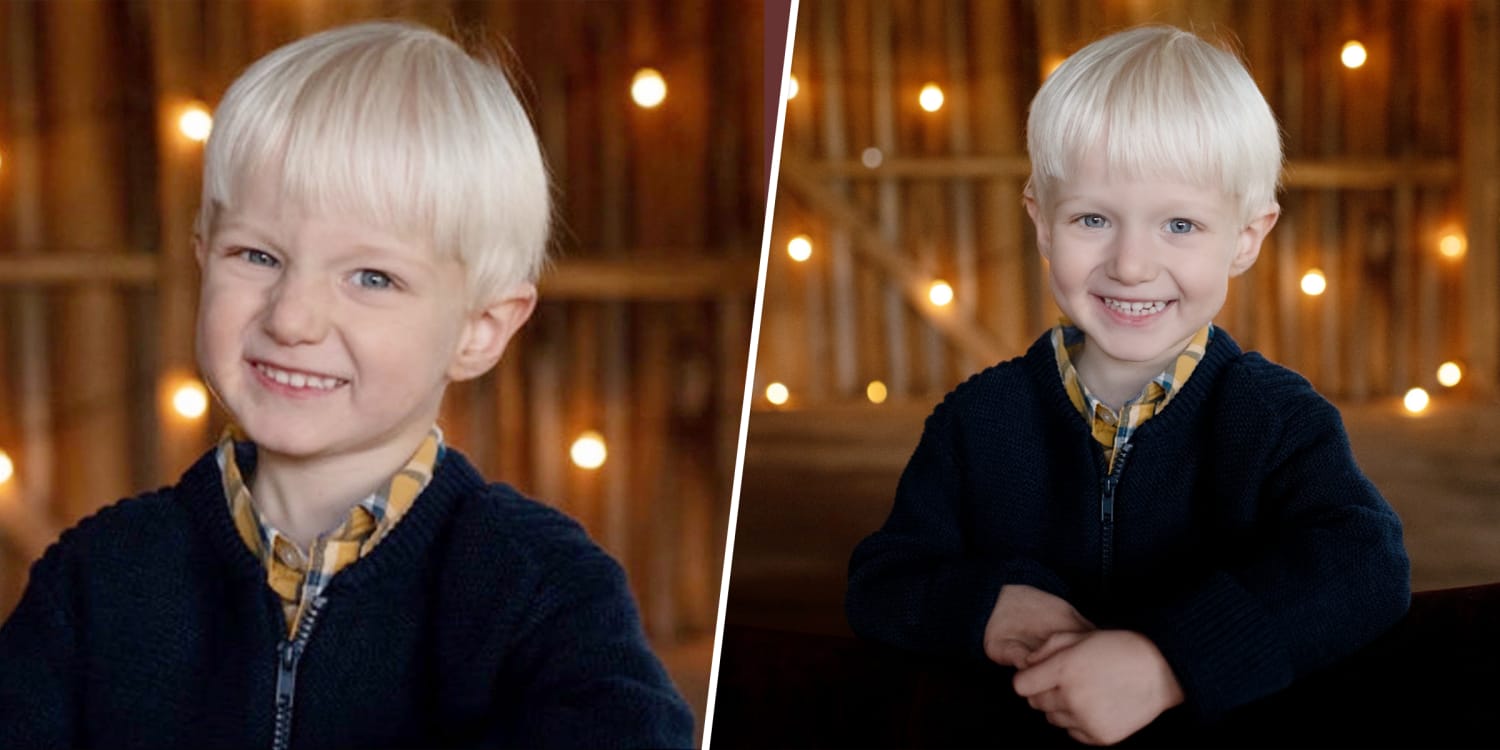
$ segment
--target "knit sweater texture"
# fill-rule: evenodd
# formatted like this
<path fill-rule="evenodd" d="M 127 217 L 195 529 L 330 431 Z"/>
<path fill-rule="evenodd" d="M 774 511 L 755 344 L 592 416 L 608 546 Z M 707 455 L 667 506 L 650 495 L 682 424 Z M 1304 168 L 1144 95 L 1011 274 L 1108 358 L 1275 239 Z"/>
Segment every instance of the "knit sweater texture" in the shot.
<path fill-rule="evenodd" d="M 900 480 L 893 509 L 883 527 L 860 543 L 853 553 L 845 610 L 856 634 L 907 649 L 984 659 L 983 633 L 1002 586 L 1023 583 L 1063 597 L 1098 627 L 1140 631 L 1157 646 L 1181 683 L 1190 712 L 1203 721 L 1276 691 L 1367 644 L 1396 622 L 1410 603 L 1409 567 L 1399 518 L 1355 463 L 1339 414 L 1303 377 L 1240 347 L 1220 328 L 1193 375 L 1167 407 L 1139 429 L 1110 477 L 1086 423 L 1065 394 L 1048 337 L 1041 337 L 1024 356 L 986 369 L 951 391 L 928 418 L 920 441 Z"/>
<path fill-rule="evenodd" d="M 693 743 L 694 717 L 648 646 L 622 570 L 573 520 L 500 484 L 487 484 L 459 451 L 448 448 L 427 488 L 382 544 L 332 578 L 295 666 L 284 741 L 290 748 L 506 746 L 689 747 Z M 195 463 L 175 486 L 117 503 L 73 527 L 34 565 L 26 593 L 0 632 L 0 747 L 273 748 L 286 637 L 282 612 L 262 565 L 239 539 L 229 515 L 212 452 Z"/>

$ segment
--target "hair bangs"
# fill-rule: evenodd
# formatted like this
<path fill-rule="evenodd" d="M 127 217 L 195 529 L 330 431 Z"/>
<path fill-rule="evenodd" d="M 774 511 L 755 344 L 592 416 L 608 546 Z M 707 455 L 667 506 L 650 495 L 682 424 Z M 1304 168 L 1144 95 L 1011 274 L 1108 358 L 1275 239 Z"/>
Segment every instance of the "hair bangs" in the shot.
<path fill-rule="evenodd" d="M 546 174 L 530 123 L 501 71 L 473 60 L 452 42 L 429 31 L 392 24 L 364 24 L 384 31 L 377 45 L 357 34 L 292 55 L 314 36 L 277 51 L 248 71 L 225 96 L 220 117 L 205 163 L 205 215 L 200 217 L 200 234 L 215 209 L 233 205 L 236 191 L 257 175 L 276 178 L 282 197 L 309 212 L 355 220 L 406 239 L 430 243 L 434 251 L 465 265 L 469 304 L 480 304 L 513 283 L 536 280 L 544 260 L 550 206 Z"/>
<path fill-rule="evenodd" d="M 1056 70 L 1035 97 L 1028 124 L 1028 144 L 1032 160 L 1032 187 L 1035 197 L 1046 206 L 1055 182 L 1077 172 L 1083 160 L 1101 158 L 1110 174 L 1129 179 L 1162 179 L 1219 190 L 1236 200 L 1245 219 L 1273 202 L 1283 156 L 1276 122 L 1255 84 L 1234 56 L 1184 31 L 1150 27 L 1114 35 L 1082 49 Z"/>

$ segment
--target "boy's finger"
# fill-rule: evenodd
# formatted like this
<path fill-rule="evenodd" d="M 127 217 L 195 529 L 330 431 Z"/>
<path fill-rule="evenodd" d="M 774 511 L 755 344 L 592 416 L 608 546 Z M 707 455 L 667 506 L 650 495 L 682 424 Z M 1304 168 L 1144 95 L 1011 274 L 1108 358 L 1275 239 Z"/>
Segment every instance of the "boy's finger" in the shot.
<path fill-rule="evenodd" d="M 1026 666 L 1026 661 L 1031 649 L 1019 641 L 1008 639 L 995 646 L 992 658 L 997 664 L 1019 668 Z"/>
<path fill-rule="evenodd" d="M 1074 632 L 1061 632 L 1049 637 L 1040 647 L 1030 652 L 1025 661 L 1025 666 L 1033 666 L 1040 663 L 1059 651 L 1075 644 L 1083 638 L 1083 634 Z"/>
<path fill-rule="evenodd" d="M 1060 666 L 1057 662 L 1049 661 L 1044 661 L 1033 666 L 1026 667 L 1017 673 L 1013 679 L 1013 688 L 1019 696 L 1028 698 L 1039 693 L 1057 687 L 1059 680 Z"/>
<path fill-rule="evenodd" d="M 1060 690 L 1053 688 L 1028 697 L 1028 704 L 1033 708 L 1048 714 L 1056 712 L 1065 712 L 1067 708 L 1066 702 Z"/>

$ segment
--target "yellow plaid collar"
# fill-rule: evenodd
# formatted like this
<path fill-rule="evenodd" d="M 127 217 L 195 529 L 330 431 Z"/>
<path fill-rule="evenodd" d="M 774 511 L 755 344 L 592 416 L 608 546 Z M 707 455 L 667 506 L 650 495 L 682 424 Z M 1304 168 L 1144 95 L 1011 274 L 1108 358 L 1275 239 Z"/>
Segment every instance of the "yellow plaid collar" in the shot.
<path fill-rule="evenodd" d="M 1091 394 L 1079 377 L 1073 362 L 1084 344 L 1084 333 L 1065 319 L 1052 332 L 1051 339 L 1061 379 L 1070 400 L 1089 425 L 1094 439 L 1104 447 L 1107 466 L 1112 470 L 1114 457 L 1119 447 L 1127 443 L 1137 429 L 1165 407 L 1181 389 L 1204 356 L 1214 330 L 1211 323 L 1198 331 L 1172 365 L 1151 380 L 1136 397 L 1127 401 L 1117 413 Z"/>
<path fill-rule="evenodd" d="M 282 600 L 290 634 L 294 631 L 306 603 L 316 598 L 334 575 L 369 552 L 384 538 L 411 507 L 430 480 L 444 443 L 441 431 L 435 424 L 406 465 L 378 490 L 361 499 L 337 527 L 319 536 L 305 552 L 271 525 L 253 503 L 248 478 L 241 473 L 240 461 L 253 455 L 254 445 L 243 441 L 243 434 L 233 425 L 221 436 L 216 455 L 231 516 L 241 539 L 267 568 L 267 582 Z"/>

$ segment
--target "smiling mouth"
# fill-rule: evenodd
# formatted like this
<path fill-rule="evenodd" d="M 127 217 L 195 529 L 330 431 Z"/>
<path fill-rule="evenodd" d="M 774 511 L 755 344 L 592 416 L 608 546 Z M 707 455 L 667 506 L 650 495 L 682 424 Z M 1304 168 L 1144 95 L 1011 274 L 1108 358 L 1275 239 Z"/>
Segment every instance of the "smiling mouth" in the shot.
<path fill-rule="evenodd" d="M 277 383 L 291 388 L 324 391 L 330 391 L 349 382 L 344 379 L 316 375 L 308 373 L 286 370 L 274 367 L 263 362 L 252 363 L 257 371 L 265 377 Z"/>
<path fill-rule="evenodd" d="M 1129 317 L 1144 317 L 1156 314 L 1164 310 L 1172 303 L 1168 300 L 1134 301 L 1128 301 L 1105 297 L 1100 297 L 1104 305 L 1116 313 Z"/>

